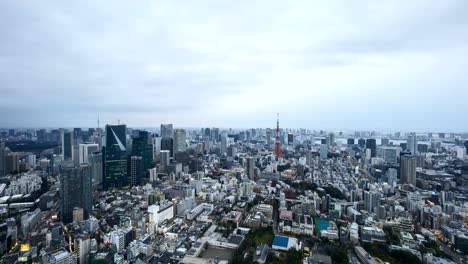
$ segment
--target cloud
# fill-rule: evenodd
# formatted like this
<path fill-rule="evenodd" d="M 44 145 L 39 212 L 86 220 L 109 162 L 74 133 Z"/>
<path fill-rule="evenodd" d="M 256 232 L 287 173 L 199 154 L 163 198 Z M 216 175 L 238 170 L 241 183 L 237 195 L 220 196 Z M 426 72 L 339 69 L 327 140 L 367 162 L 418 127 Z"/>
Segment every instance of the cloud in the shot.
<path fill-rule="evenodd" d="M 283 126 L 323 129 L 447 130 L 460 131 L 468 128 L 454 117 L 468 109 L 464 99 L 468 96 L 465 55 L 468 50 L 468 18 L 463 12 L 468 6 L 464 1 L 427 2 L 423 1 L 394 1 L 390 2 L 358 1 L 351 3 L 343 1 L 250 1 L 243 3 L 236 1 L 141 1 L 136 4 L 123 1 L 28 2 L 8 0 L 0 3 L 0 111 L 0 125 L 9 126 L 93 126 L 99 113 L 102 121 L 111 123 L 120 118 L 131 126 L 157 126 L 161 123 L 172 122 L 177 126 L 262 127 L 274 125 L 276 112 L 280 112 Z"/>

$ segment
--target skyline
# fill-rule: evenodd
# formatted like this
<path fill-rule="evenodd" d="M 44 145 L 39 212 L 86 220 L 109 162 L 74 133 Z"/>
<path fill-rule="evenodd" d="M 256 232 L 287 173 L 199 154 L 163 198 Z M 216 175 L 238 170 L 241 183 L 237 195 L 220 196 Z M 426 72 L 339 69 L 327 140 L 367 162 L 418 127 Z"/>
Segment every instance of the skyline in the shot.
<path fill-rule="evenodd" d="M 117 119 L 131 127 L 157 127 L 162 123 L 174 123 L 178 127 L 218 127 L 229 128 L 266 127 L 275 128 L 275 112 L 280 112 L 281 127 L 332 130 L 346 130 L 467 132 L 468 126 L 459 116 L 468 111 L 466 82 L 468 78 L 464 72 L 468 64 L 462 55 L 468 52 L 468 18 L 462 12 L 468 8 L 468 2 L 458 1 L 429 2 L 424 1 L 377 3 L 364 1 L 357 3 L 334 2 L 330 3 L 308 2 L 253 1 L 241 6 L 229 1 L 210 1 L 199 3 L 141 2 L 137 5 L 117 1 L 112 4 L 83 1 L 72 3 L 27 3 L 15 1 L 0 2 L 0 24 L 0 34 L 3 40 L 0 44 L 0 127 L 94 127 L 99 114 L 102 128 L 106 123 L 116 123 Z"/>

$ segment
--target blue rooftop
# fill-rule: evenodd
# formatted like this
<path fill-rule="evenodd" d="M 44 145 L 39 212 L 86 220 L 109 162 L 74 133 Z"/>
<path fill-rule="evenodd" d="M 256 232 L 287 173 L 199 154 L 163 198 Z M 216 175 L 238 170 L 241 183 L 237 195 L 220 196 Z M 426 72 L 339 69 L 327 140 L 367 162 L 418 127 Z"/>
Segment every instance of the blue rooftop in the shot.
<path fill-rule="evenodd" d="M 287 248 L 288 246 L 288 237 L 282 236 L 277 236 L 277 235 L 274 237 L 273 244 L 275 246 Z"/>
<path fill-rule="evenodd" d="M 320 231 L 327 230 L 329 226 L 329 221 L 327 220 L 322 219 L 318 219 L 317 222 L 318 228 Z"/>

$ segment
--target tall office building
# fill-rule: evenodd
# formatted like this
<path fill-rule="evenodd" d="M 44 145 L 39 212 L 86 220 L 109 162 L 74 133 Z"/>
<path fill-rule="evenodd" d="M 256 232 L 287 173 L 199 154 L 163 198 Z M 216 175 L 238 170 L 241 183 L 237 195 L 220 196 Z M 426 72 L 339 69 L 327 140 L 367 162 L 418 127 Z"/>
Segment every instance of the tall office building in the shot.
<path fill-rule="evenodd" d="M 218 142 L 219 141 L 219 137 L 220 133 L 219 128 L 213 128 L 211 132 L 211 140 L 215 142 Z"/>
<path fill-rule="evenodd" d="M 334 146 L 335 144 L 335 137 L 334 133 L 329 133 L 328 137 L 327 142 L 329 146 Z"/>
<path fill-rule="evenodd" d="M 173 138 L 173 125 L 171 124 L 161 124 L 160 129 L 160 136 L 163 138 Z"/>
<path fill-rule="evenodd" d="M 161 170 L 164 171 L 167 169 L 170 164 L 170 151 L 168 150 L 161 150 L 160 153 L 161 166 Z"/>
<path fill-rule="evenodd" d="M 221 132 L 220 139 L 220 151 L 222 155 L 227 152 L 227 134 L 223 132 L 222 134 Z"/>
<path fill-rule="evenodd" d="M 150 168 L 152 160 L 153 154 L 153 149 L 151 144 L 149 144 L 149 133 L 146 131 L 136 131 L 136 135 L 132 139 L 132 156 L 138 156 L 142 158 L 142 171 L 145 172 Z"/>
<path fill-rule="evenodd" d="M 187 147 L 186 146 L 186 131 L 183 129 L 175 129 L 174 132 L 174 152 L 176 153 L 181 152 L 185 152 Z"/>
<path fill-rule="evenodd" d="M 79 144 L 79 164 L 88 164 L 89 162 L 89 155 L 90 155 L 95 152 L 99 151 L 99 145 L 97 144 Z"/>
<path fill-rule="evenodd" d="M 5 174 L 9 174 L 10 173 L 15 174 L 20 172 L 20 157 L 18 153 L 14 152 L 11 152 L 5 155 L 4 168 Z"/>
<path fill-rule="evenodd" d="M 377 153 L 377 148 L 376 139 L 375 139 L 370 138 L 366 140 L 366 148 L 371 150 L 371 157 L 376 157 Z"/>
<path fill-rule="evenodd" d="M 288 145 L 293 145 L 294 137 L 295 136 L 291 133 L 288 133 Z"/>
<path fill-rule="evenodd" d="M 153 160 L 159 160 L 160 153 L 161 149 L 161 140 L 162 138 L 158 136 L 160 135 L 154 134 L 151 141 L 152 142 L 153 156 Z"/>
<path fill-rule="evenodd" d="M 132 156 L 130 159 L 130 182 L 131 186 L 136 186 L 141 185 L 141 181 L 143 173 L 142 167 L 143 165 L 143 158 L 139 156 Z"/>
<path fill-rule="evenodd" d="M 62 156 L 64 160 L 65 160 L 73 158 L 73 136 L 72 132 L 64 130 L 65 131 L 62 131 L 61 139 L 62 145 Z"/>
<path fill-rule="evenodd" d="M 355 139 L 353 138 L 349 138 L 348 137 L 347 142 L 348 147 L 350 147 L 354 145 L 355 143 Z"/>
<path fill-rule="evenodd" d="M 170 157 L 173 157 L 174 143 L 172 138 L 169 137 L 165 137 L 161 139 L 161 151 L 164 150 L 166 150 L 170 152 Z"/>
<path fill-rule="evenodd" d="M 379 153 L 380 151 L 380 156 L 385 162 L 392 163 L 397 163 L 398 161 L 399 152 L 399 148 L 395 147 L 384 146 L 380 148 Z"/>
<path fill-rule="evenodd" d="M 126 136 L 126 125 L 106 125 L 106 143 L 103 149 L 104 166 L 103 179 L 103 188 L 107 189 L 110 187 L 120 187 L 128 184 L 127 167 L 127 159 Z"/>
<path fill-rule="evenodd" d="M 103 156 L 101 152 L 94 152 L 88 156 L 88 162 L 91 168 L 91 173 L 93 184 L 93 186 L 97 188 L 101 186 L 102 186 L 103 176 Z"/>
<path fill-rule="evenodd" d="M 92 183 L 90 166 L 84 165 L 77 167 L 70 163 L 63 163 L 60 169 L 60 202 L 61 208 L 60 213 L 62 221 L 67 224 L 73 221 L 73 208 L 78 207 L 83 209 L 83 218 L 88 219 L 92 209 Z"/>
<path fill-rule="evenodd" d="M 381 145 L 383 146 L 387 146 L 391 143 L 390 142 L 389 138 L 382 138 L 381 141 Z"/>
<path fill-rule="evenodd" d="M 73 131 L 73 145 L 77 145 L 83 143 L 82 130 L 81 128 L 74 128 Z"/>
<path fill-rule="evenodd" d="M 204 133 L 204 138 L 206 138 L 210 139 L 211 137 L 211 132 L 210 128 L 205 128 Z"/>
<path fill-rule="evenodd" d="M 402 155 L 400 159 L 400 180 L 402 184 L 412 184 L 414 187 L 416 184 L 416 159 L 414 155 Z"/>
<path fill-rule="evenodd" d="M 328 155 L 328 146 L 325 144 L 321 144 L 320 149 L 320 153 L 319 151 L 320 157 L 320 159 L 327 159 Z"/>
<path fill-rule="evenodd" d="M 254 178 L 254 173 L 255 163 L 253 158 L 249 156 L 246 159 L 246 174 L 249 179 L 253 180 Z"/>
<path fill-rule="evenodd" d="M 366 144 L 366 140 L 364 138 L 360 138 L 359 140 L 358 138 L 358 145 L 361 149 L 364 148 L 365 148 Z"/>
<path fill-rule="evenodd" d="M 414 133 L 410 133 L 407 140 L 407 148 L 413 155 L 416 154 L 417 148 L 417 141 L 416 134 Z"/>

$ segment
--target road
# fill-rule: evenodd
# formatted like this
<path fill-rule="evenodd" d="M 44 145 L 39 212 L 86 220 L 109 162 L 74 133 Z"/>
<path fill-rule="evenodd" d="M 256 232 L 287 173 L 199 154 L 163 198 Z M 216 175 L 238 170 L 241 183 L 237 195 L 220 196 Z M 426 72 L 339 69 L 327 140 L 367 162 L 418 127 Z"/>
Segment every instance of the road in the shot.
<path fill-rule="evenodd" d="M 445 253 L 451 257 L 452 257 L 453 260 L 458 263 L 466 263 L 466 257 L 464 258 L 459 254 L 451 249 L 450 247 L 446 245 L 438 239 L 437 238 L 437 243 L 442 249 Z"/>

